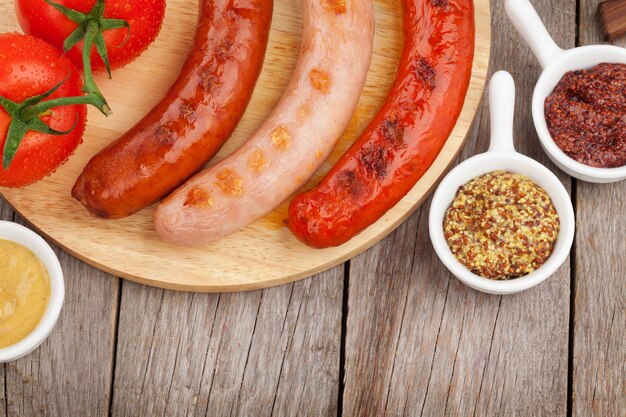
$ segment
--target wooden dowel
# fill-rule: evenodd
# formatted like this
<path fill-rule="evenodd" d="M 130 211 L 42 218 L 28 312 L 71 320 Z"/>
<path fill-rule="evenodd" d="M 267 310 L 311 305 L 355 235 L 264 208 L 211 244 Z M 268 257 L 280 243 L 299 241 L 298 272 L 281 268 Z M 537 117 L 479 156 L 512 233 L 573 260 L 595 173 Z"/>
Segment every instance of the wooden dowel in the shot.
<path fill-rule="evenodd" d="M 611 41 L 625 34 L 626 34 L 626 0 L 610 0 L 602 2 L 598 6 L 598 13 L 604 35 L 606 41 Z"/>

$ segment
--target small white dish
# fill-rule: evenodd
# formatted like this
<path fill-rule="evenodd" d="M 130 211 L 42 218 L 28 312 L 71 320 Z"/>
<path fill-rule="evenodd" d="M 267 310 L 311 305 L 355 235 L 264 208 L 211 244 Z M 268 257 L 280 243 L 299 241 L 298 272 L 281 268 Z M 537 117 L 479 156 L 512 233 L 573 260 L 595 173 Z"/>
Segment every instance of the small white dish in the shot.
<path fill-rule="evenodd" d="M 490 294 L 510 294 L 526 290 L 542 282 L 554 273 L 567 259 L 574 239 L 575 221 L 573 208 L 570 197 L 561 182 L 549 169 L 532 159 L 516 152 L 513 143 L 513 124 L 515 93 L 515 86 L 511 75 L 503 70 L 493 75 L 489 85 L 489 98 L 491 125 L 491 142 L 488 152 L 473 157 L 465 161 L 452 170 L 443 180 L 435 193 L 430 207 L 429 222 L 430 235 L 435 251 L 445 266 L 459 279 L 470 287 Z M 475 274 L 458 261 L 450 249 L 444 235 L 443 223 L 446 211 L 451 205 L 460 187 L 477 177 L 498 170 L 502 170 L 525 175 L 546 191 L 550 197 L 559 216 L 560 229 L 553 253 L 541 267 L 526 276 L 508 280 L 491 280 Z"/>
<path fill-rule="evenodd" d="M 532 114 L 541 145 L 548 156 L 560 169 L 572 176 L 581 180 L 594 183 L 607 183 L 620 181 L 626 179 L 626 166 L 614 168 L 600 168 L 588 166 L 573 159 L 564 153 L 553 140 L 547 127 L 544 110 L 545 100 L 553 91 L 557 84 L 566 73 L 571 71 L 591 68 L 601 63 L 626 63 L 626 49 L 620 47 L 608 45 L 597 45 L 585 46 L 564 50 L 558 47 L 547 31 L 529 0 L 505 0 L 505 8 L 508 16 L 516 29 L 531 49 L 542 66 L 543 70 L 534 90 L 532 102 Z"/>
<path fill-rule="evenodd" d="M 63 304 L 65 292 L 64 279 L 60 263 L 54 252 L 44 239 L 29 229 L 15 223 L 0 220 L 0 240 L 8 240 L 24 246 L 34 253 L 41 261 L 48 272 L 51 292 L 49 303 L 40 322 L 30 334 L 16 344 L 0 349 L 0 363 L 14 361 L 32 352 L 49 336 L 57 321 Z"/>

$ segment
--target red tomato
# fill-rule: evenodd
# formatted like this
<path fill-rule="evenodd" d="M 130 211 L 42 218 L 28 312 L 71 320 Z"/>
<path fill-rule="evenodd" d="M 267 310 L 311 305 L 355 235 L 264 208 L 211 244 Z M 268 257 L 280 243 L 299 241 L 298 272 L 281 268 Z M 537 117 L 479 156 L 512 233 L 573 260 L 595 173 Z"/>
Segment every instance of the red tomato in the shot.
<path fill-rule="evenodd" d="M 47 100 L 70 96 L 81 96 L 82 80 L 80 74 L 72 62 L 57 49 L 42 40 L 30 36 L 14 33 L 0 34 L 0 95 L 18 104 L 29 98 L 49 91 L 69 75 L 67 79 Z M 24 137 L 8 170 L 3 169 L 0 163 L 0 186 L 13 187 L 25 186 L 39 180 L 53 172 L 68 159 L 81 142 L 86 123 L 86 105 L 71 105 L 54 108 L 48 115 L 39 118 L 52 129 L 65 132 L 76 124 L 73 130 L 68 134 L 57 136 L 30 131 Z M 11 117 L 0 105 L 0 156 L 4 147 Z"/>
<path fill-rule="evenodd" d="M 111 66 L 111 69 L 121 68 L 135 59 L 152 43 L 160 31 L 165 11 L 165 0 L 105 0 L 104 18 L 125 20 L 130 26 L 130 34 L 126 28 L 106 30 L 103 34 Z M 43 0 L 15 0 L 18 21 L 24 32 L 44 40 L 61 50 L 65 39 L 79 26 Z M 97 0 L 55 0 L 54 2 L 88 15 Z M 82 54 L 83 42 L 81 41 L 69 51 L 68 55 L 78 68 L 82 68 Z M 105 70 L 104 63 L 93 47 L 91 53 L 91 60 L 94 72 Z M 128 41 L 124 43 L 129 33 Z"/>

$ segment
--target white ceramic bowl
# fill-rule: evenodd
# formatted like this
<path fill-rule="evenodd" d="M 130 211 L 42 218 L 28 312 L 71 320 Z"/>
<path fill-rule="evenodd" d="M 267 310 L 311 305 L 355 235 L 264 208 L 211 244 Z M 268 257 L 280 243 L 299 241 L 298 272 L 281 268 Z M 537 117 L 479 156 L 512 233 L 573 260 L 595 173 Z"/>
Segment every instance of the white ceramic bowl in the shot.
<path fill-rule="evenodd" d="M 15 344 L 5 348 L 0 348 L 0 363 L 12 361 L 24 356 L 36 349 L 49 335 L 57 322 L 64 300 L 65 288 L 62 270 L 58 258 L 44 239 L 29 229 L 15 223 L 0 221 L 0 239 L 15 242 L 31 250 L 42 262 L 48 272 L 51 292 L 49 303 L 39 324 L 27 337 Z"/>
<path fill-rule="evenodd" d="M 488 152 L 473 157 L 460 164 L 445 177 L 435 193 L 430 207 L 429 222 L 430 235 L 435 251 L 443 263 L 456 277 L 469 286 L 481 291 L 494 294 L 509 294 L 523 291 L 540 283 L 553 274 L 565 261 L 570 251 L 574 239 L 575 221 L 574 213 L 570 197 L 560 181 L 552 172 L 538 162 L 515 151 L 513 143 L 513 122 L 515 91 L 513 79 L 509 73 L 501 71 L 493 75 L 489 85 L 489 96 L 491 124 L 491 143 Z M 446 211 L 452 203 L 459 188 L 475 178 L 497 170 L 503 170 L 525 175 L 546 191 L 551 198 L 560 220 L 560 229 L 553 253 L 541 267 L 526 276 L 509 280 L 491 280 L 475 274 L 457 260 L 450 249 L 444 235 L 443 223 Z"/>
<path fill-rule="evenodd" d="M 617 46 L 603 45 L 584 46 L 568 50 L 564 50 L 557 46 L 547 31 L 529 0 L 505 0 L 505 6 L 508 17 L 524 40 L 529 46 L 543 67 L 543 71 L 537 83 L 533 94 L 532 105 L 532 113 L 535 126 L 542 146 L 550 159 L 561 169 L 570 175 L 584 181 L 596 183 L 607 183 L 619 181 L 626 179 L 626 166 L 615 168 L 596 168 L 581 163 L 566 155 L 554 142 L 548 130 L 544 110 L 545 99 L 552 93 L 556 85 L 565 74 L 570 71 L 590 68 L 604 62 L 613 63 L 626 63 L 626 49 Z"/>

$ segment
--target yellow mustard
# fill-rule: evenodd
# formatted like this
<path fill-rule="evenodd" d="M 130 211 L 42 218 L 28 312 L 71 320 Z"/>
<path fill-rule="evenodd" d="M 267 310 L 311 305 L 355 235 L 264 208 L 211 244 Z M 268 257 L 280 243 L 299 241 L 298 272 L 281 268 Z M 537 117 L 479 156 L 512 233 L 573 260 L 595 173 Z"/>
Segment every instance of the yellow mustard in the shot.
<path fill-rule="evenodd" d="M 23 339 L 34 330 L 41 319 L 48 305 L 50 296 L 50 286 L 48 273 L 41 261 L 28 249 L 16 243 L 0 239 L 0 349 L 12 345 Z"/>

